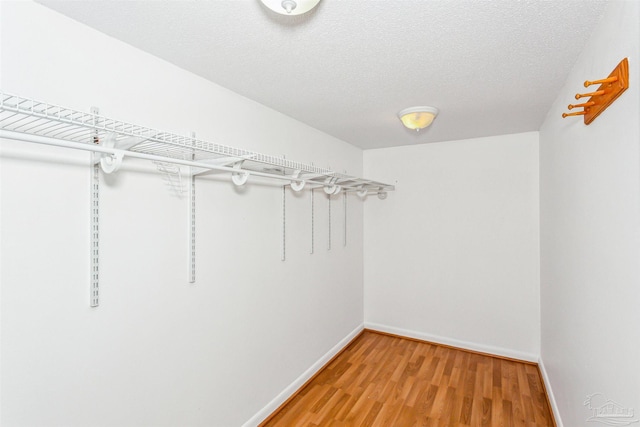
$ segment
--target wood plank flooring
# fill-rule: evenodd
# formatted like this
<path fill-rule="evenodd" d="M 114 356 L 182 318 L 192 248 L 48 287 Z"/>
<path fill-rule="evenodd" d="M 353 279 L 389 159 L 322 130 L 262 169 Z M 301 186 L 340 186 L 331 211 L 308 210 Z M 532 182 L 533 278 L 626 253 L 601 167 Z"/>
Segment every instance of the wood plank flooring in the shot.
<path fill-rule="evenodd" d="M 513 427 L 554 426 L 540 375 L 536 365 L 461 350 L 366 330 L 287 403 L 260 425 L 265 427 L 369 426 L 397 427 L 412 426 L 496 426 Z"/>

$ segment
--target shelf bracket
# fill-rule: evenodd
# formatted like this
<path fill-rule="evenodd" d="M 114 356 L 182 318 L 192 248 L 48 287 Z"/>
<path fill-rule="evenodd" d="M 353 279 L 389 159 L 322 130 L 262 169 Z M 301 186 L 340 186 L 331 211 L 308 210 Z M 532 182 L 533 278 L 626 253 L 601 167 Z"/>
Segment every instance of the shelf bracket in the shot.
<path fill-rule="evenodd" d="M 103 147 L 110 149 L 114 149 L 114 153 L 93 153 L 93 162 L 101 167 L 104 173 L 110 174 L 117 171 L 121 167 L 124 156 L 124 151 L 117 146 L 117 134 L 112 132 L 108 134 L 105 138 L 99 139 L 97 131 L 94 131 L 95 133 L 94 139 L 97 139 L 99 144 Z"/>
<path fill-rule="evenodd" d="M 237 186 L 243 186 L 247 181 L 249 177 L 249 172 L 245 171 L 242 171 L 242 167 L 244 160 L 238 162 L 233 165 L 233 169 L 238 170 L 238 171 L 231 174 L 232 182 Z"/>
<path fill-rule="evenodd" d="M 211 166 L 231 167 L 246 160 L 250 160 L 256 156 L 253 155 L 247 155 L 243 156 L 222 157 L 214 159 L 202 160 L 199 162 L 213 165 Z M 226 171 L 214 170 L 215 169 L 194 168 L 194 175 L 201 175 L 218 174 Z"/>
<path fill-rule="evenodd" d="M 127 137 L 116 141 L 114 147 L 115 148 L 123 150 L 128 150 L 144 142 L 149 140 L 151 138 L 143 137 Z"/>

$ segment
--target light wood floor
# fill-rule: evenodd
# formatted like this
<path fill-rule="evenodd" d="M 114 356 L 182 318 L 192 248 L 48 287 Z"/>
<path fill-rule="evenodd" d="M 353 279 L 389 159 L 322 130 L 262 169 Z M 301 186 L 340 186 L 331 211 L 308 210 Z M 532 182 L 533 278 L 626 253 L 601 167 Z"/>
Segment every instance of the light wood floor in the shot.
<path fill-rule="evenodd" d="M 369 331 L 365 331 L 289 401 L 260 426 L 283 426 L 376 426 L 393 427 L 416 426 L 554 426 L 537 365 L 508 360 Z"/>

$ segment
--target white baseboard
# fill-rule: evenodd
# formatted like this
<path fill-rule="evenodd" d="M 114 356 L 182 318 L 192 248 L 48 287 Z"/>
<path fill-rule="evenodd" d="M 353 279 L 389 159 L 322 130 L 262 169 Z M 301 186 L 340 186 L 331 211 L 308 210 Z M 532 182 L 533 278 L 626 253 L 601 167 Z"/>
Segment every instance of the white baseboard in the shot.
<path fill-rule="evenodd" d="M 449 338 L 416 331 L 367 322 L 363 325 L 367 329 L 399 335 L 431 342 L 469 350 L 479 352 L 515 359 L 537 363 L 539 359 L 539 355 L 515 350 L 492 346 Z"/>
<path fill-rule="evenodd" d="M 556 424 L 556 427 L 563 427 L 563 423 L 560 414 L 553 392 L 550 381 L 543 362 L 542 358 L 539 358 L 538 365 L 539 369 L 541 373 L 544 384 L 548 397 Z"/>
<path fill-rule="evenodd" d="M 305 383 L 323 367 L 354 338 L 364 329 L 364 325 L 361 324 L 351 332 L 325 354 L 280 393 L 263 408 L 246 422 L 241 427 L 254 427 L 258 425 L 272 413 L 301 387 Z"/>

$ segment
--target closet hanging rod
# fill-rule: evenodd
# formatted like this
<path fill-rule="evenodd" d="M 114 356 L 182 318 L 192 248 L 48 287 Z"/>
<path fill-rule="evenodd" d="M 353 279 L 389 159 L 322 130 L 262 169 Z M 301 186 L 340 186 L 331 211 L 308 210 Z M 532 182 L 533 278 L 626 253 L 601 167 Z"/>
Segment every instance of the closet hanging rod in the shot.
<path fill-rule="evenodd" d="M 169 162 L 175 164 L 222 171 L 234 173 L 238 170 L 230 167 L 211 165 L 206 163 L 170 158 L 131 151 L 95 146 L 43 136 L 22 134 L 22 133 L 0 129 L 0 139 L 7 139 L 66 148 L 103 153 L 113 155 L 124 153 L 124 156 L 152 161 Z M 252 175 L 288 181 L 293 179 L 287 176 L 264 173 L 251 170 L 250 174 Z M 345 191 L 356 191 L 357 187 L 344 186 Z M 315 188 L 323 186 L 318 183 Z M 376 194 L 375 191 L 370 194 Z"/>
<path fill-rule="evenodd" d="M 6 93 L 0 91 L 0 129 L 4 138 L 96 152 L 111 157 L 106 160 L 117 162 L 116 169 L 123 157 L 130 157 L 189 166 L 203 170 L 212 170 L 230 173 L 235 177 L 252 175 L 286 181 L 297 187 L 303 181 L 312 186 L 332 187 L 338 185 L 345 191 L 368 191 L 372 194 L 395 190 L 393 185 L 351 176 L 311 165 L 218 144 L 111 119 L 105 117 Z"/>

